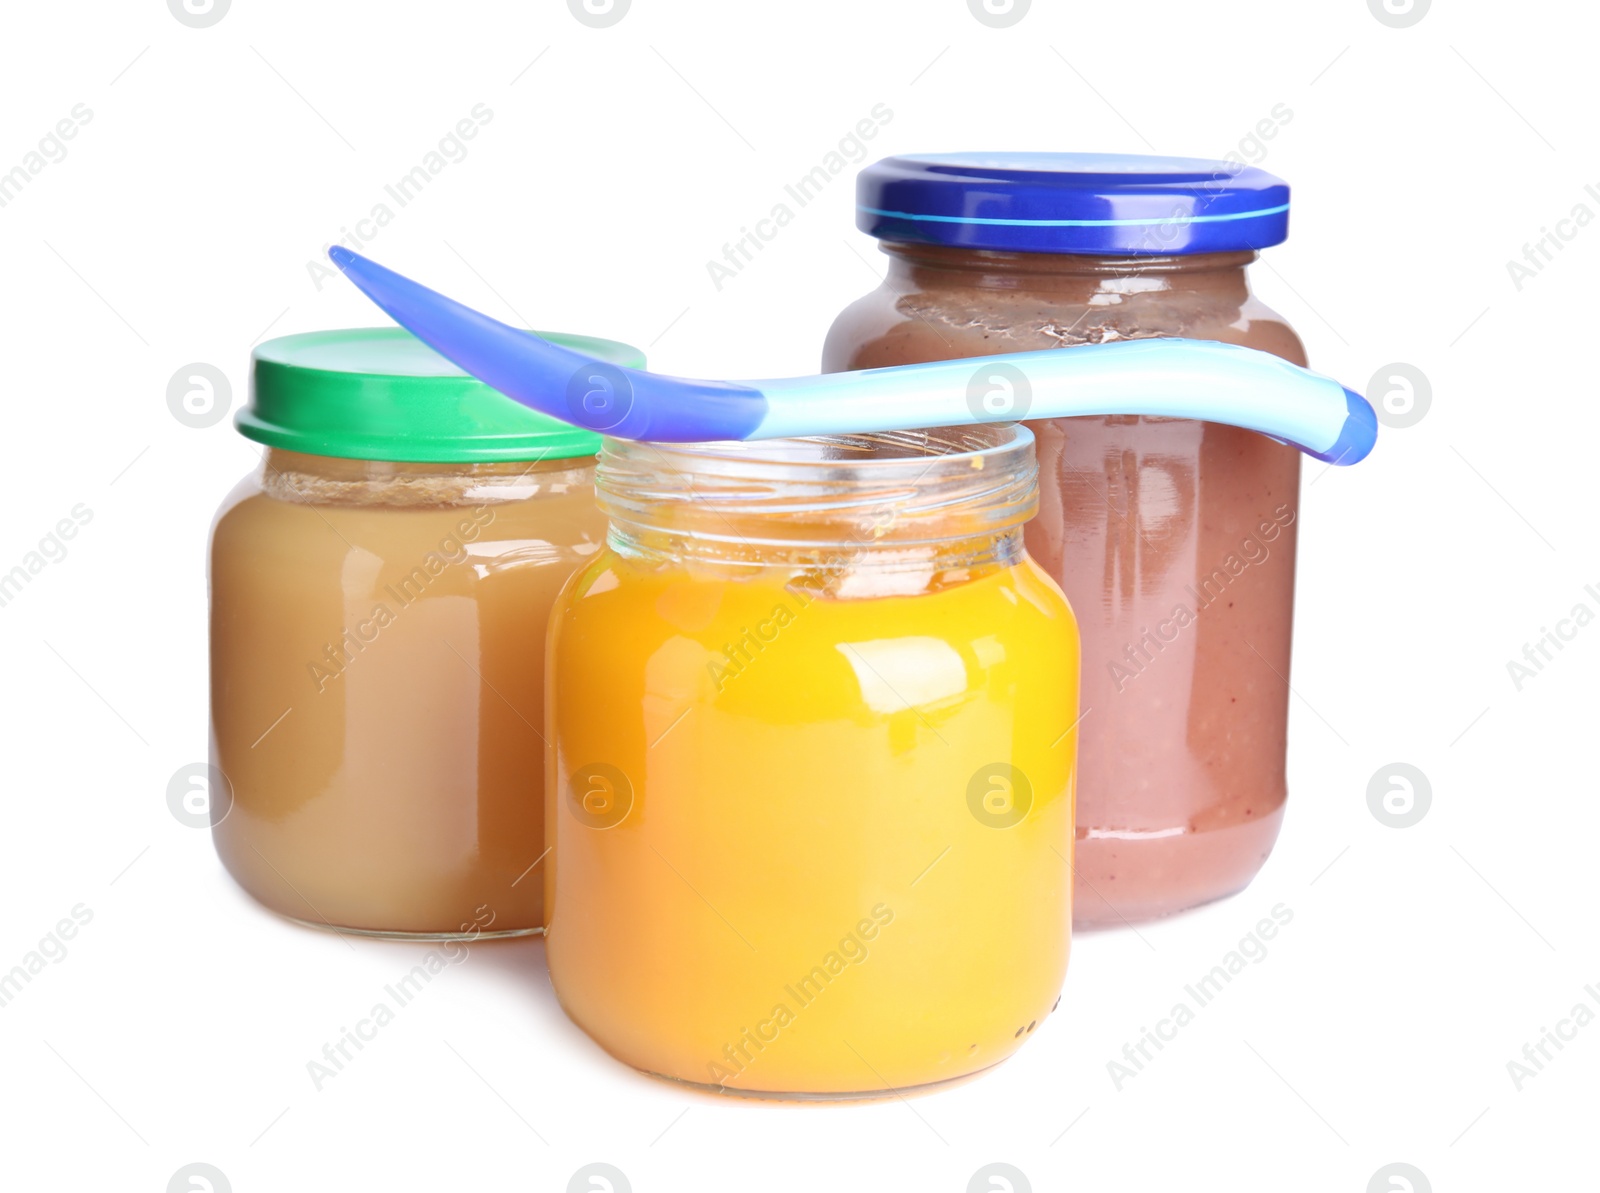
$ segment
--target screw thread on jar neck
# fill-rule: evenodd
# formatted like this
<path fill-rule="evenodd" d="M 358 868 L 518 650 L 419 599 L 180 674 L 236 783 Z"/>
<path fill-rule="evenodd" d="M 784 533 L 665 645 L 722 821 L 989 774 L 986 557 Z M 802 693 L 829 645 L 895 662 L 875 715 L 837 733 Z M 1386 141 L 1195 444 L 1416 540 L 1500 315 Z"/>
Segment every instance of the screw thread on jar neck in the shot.
<path fill-rule="evenodd" d="M 415 507 L 487 505 L 526 499 L 543 490 L 589 484 L 594 461 L 585 457 L 486 462 L 409 462 L 322 456 L 270 447 L 264 454 L 258 480 L 264 492 L 276 499 L 296 504 Z"/>
<path fill-rule="evenodd" d="M 740 571 L 777 567 L 817 573 L 827 587 L 841 575 L 865 572 L 934 573 L 1010 565 L 1021 555 L 1021 527 L 1037 509 L 1037 472 L 1031 431 L 1008 424 L 743 443 L 665 445 L 606 440 L 596 476 L 600 505 L 611 521 L 610 545 L 622 554 L 661 561 L 679 560 Z"/>

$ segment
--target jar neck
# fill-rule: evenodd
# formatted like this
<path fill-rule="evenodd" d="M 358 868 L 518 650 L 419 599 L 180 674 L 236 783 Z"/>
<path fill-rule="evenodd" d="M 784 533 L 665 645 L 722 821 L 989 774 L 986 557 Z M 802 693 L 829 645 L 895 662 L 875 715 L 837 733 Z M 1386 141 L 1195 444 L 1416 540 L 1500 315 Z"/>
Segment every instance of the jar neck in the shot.
<path fill-rule="evenodd" d="M 1125 293 L 1149 290 L 1197 293 L 1241 301 L 1249 295 L 1246 267 L 1259 256 L 1254 250 L 1186 255 L 1104 256 L 1057 253 L 1022 253 L 884 241 L 879 247 L 890 259 L 887 283 L 894 288 L 910 291 L 972 289 L 1050 294 L 1056 300 L 1086 301 L 1097 293 Z"/>
<path fill-rule="evenodd" d="M 1037 508 L 1037 474 L 1031 433 L 1018 425 L 1003 425 L 731 444 L 667 445 L 606 441 L 596 479 L 601 507 L 611 520 L 610 544 L 617 553 L 640 560 L 736 575 L 777 568 L 793 574 L 790 582 L 843 596 L 924 590 L 928 585 L 1012 565 L 1022 557 L 1021 527 Z"/>
<path fill-rule="evenodd" d="M 302 504 L 420 506 L 473 506 L 522 500 L 559 486 L 592 483 L 594 457 L 563 458 L 534 461 L 459 462 L 446 463 L 369 460 L 326 456 L 269 448 L 263 455 L 259 481 L 264 492 L 277 499 Z"/>
<path fill-rule="evenodd" d="M 680 567 L 707 578 L 726 580 L 778 575 L 785 585 L 840 599 L 918 594 L 963 583 L 1019 564 L 1025 555 L 1021 528 L 931 543 L 891 544 L 860 539 L 819 546 L 738 536 L 737 529 L 717 539 L 613 520 L 606 541 L 613 552 L 649 567 Z"/>

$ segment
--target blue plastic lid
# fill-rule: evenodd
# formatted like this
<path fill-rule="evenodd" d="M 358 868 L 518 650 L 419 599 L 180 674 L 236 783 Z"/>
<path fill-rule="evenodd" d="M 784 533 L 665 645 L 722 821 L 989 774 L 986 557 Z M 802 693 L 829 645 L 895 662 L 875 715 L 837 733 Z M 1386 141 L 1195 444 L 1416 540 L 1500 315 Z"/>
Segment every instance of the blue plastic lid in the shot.
<path fill-rule="evenodd" d="M 882 240 L 1010 251 L 1115 255 L 1171 255 L 1258 249 L 1283 242 L 1288 234 L 1289 186 L 1282 180 L 1258 168 L 1207 159 L 1115 154 L 1002 152 L 909 155 L 886 158 L 860 172 L 857 185 L 857 226 Z"/>

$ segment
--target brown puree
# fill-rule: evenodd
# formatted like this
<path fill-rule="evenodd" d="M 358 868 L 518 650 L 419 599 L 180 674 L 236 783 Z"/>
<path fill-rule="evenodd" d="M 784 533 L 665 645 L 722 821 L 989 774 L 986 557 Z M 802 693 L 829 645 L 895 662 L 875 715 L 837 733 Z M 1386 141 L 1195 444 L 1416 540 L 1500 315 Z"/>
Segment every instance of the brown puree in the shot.
<path fill-rule="evenodd" d="M 1074 923 L 1081 927 L 1120 924 L 1170 913 L 1238 891 L 1252 880 L 1278 836 L 1286 794 L 1285 749 L 1300 457 L 1298 451 L 1250 432 L 1208 423 L 1140 417 L 1036 421 L 1042 510 L 1024 532 L 1029 553 L 1063 586 L 1081 624 L 1083 664 Z M 1251 346 L 1304 365 L 1303 345 L 1286 323 L 1249 293 L 1245 272 L 1253 251 L 1134 259 L 884 244 L 891 266 L 884 286 L 845 309 L 828 334 L 822 368 L 840 370 L 1060 347 L 1119 339 L 1177 335 Z"/>
<path fill-rule="evenodd" d="M 213 832 L 225 866 L 251 895 L 283 915 L 318 924 L 386 934 L 512 933 L 538 930 L 542 923 L 543 786 L 544 642 L 549 610 L 569 574 L 604 543 L 605 523 L 594 504 L 592 457 L 511 464 L 401 464 L 339 459 L 271 450 L 260 473 L 240 484 L 217 515 L 211 552 L 213 761 L 232 784 L 232 807 Z"/>

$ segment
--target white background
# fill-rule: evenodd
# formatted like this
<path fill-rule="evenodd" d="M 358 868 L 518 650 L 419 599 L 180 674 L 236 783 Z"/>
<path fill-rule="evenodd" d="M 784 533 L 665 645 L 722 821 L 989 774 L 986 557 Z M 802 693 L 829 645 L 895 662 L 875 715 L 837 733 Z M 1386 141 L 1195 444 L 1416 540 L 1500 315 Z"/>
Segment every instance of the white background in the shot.
<path fill-rule="evenodd" d="M 3 1186 L 160 1191 L 185 1163 L 215 1164 L 234 1190 L 564 1189 L 582 1164 L 605 1160 L 645 1190 L 962 1189 L 986 1162 L 1013 1163 L 1035 1188 L 1364 1190 L 1384 1164 L 1414 1164 L 1435 1190 L 1595 1188 L 1600 1024 L 1589 1025 L 1519 1092 L 1506 1065 L 1600 986 L 1595 749 L 1600 626 L 1587 627 L 1518 692 L 1505 664 L 1581 602 L 1600 613 L 1600 555 L 1594 548 L 1594 225 L 1518 290 L 1505 264 L 1581 202 L 1600 215 L 1590 9 L 1443 0 L 1409 29 L 1382 24 L 1361 0 L 1152 0 L 1136 5 L 1041 1 L 1013 28 L 985 27 L 961 0 L 641 1 L 613 28 L 587 28 L 560 1 L 240 0 L 211 28 L 187 28 L 158 0 L 7 4 L 0 33 L 0 171 L 11 169 L 80 102 L 93 119 L 0 213 L 6 445 L 0 570 L 8 570 L 79 502 L 94 518 L 0 615 L 6 695 L 5 810 L 0 842 L 0 970 L 17 963 L 77 903 L 94 919 L 0 1014 Z M 377 258 L 507 320 L 634 341 L 661 371 L 732 378 L 813 371 L 832 314 L 874 284 L 881 258 L 852 224 L 852 166 L 720 292 L 705 267 L 880 102 L 894 117 L 868 150 L 1063 149 L 1250 155 L 1294 184 L 1293 237 L 1253 269 L 1257 291 L 1298 326 L 1317 366 L 1359 389 L 1391 362 L 1413 364 L 1431 382 L 1431 408 L 1357 469 L 1306 472 L 1287 828 L 1263 875 L 1241 896 L 1158 925 L 1076 939 L 1063 1002 L 1016 1057 L 979 1081 L 907 1102 L 792 1107 L 700 1097 L 625 1070 L 562 1019 L 536 942 L 474 947 L 319 1093 L 305 1066 L 413 963 L 420 947 L 344 940 L 274 920 L 230 883 L 207 839 L 168 813 L 168 778 L 206 753 L 204 542 L 214 508 L 256 455 L 226 422 L 196 430 L 168 412 L 166 386 L 182 365 L 212 362 L 244 401 L 249 347 L 264 335 L 382 321 L 342 280 L 316 285 L 306 268 L 479 102 L 495 115 L 459 160 L 364 247 Z M 1144 1072 L 1117 1091 L 1106 1067 L 1280 901 L 1294 921 Z M 1433 804 L 1416 827 L 1387 828 L 1367 808 L 1368 781 L 1396 760 L 1426 773 Z M 1263 146 L 1244 139 L 1281 102 L 1294 116 Z"/>

